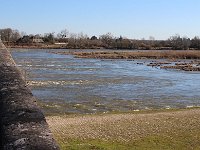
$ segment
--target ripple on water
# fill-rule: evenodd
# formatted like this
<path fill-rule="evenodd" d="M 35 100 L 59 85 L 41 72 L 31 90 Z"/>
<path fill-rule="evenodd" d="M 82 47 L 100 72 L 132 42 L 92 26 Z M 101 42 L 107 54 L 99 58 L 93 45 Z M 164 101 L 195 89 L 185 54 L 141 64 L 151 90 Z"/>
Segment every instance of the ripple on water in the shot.
<path fill-rule="evenodd" d="M 42 101 L 51 102 L 62 102 L 67 109 L 68 110 L 78 112 L 95 112 L 120 111 L 164 108 L 162 109 L 181 108 L 188 108 L 200 106 L 200 72 L 188 72 L 173 70 L 164 70 L 147 66 L 145 65 L 154 60 L 137 60 L 133 61 L 119 60 L 111 61 L 113 60 L 81 59 L 77 59 L 70 55 L 59 55 L 50 53 L 48 52 L 56 50 L 14 50 L 12 54 L 18 66 L 26 70 L 27 80 L 29 80 L 29 84 L 35 96 Z M 80 104 L 82 107 L 74 107 L 75 104 Z M 99 106 L 95 104 L 100 104 Z"/>

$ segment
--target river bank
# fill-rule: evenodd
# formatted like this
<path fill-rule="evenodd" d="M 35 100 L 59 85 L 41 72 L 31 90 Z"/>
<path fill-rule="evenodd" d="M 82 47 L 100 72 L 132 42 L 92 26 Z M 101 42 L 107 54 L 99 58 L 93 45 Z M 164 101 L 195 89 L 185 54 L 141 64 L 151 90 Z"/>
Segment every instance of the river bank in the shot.
<path fill-rule="evenodd" d="M 187 71 L 200 71 L 200 51 L 196 50 L 184 50 L 180 51 L 170 50 L 162 50 L 158 51 L 154 50 L 155 51 L 150 50 L 142 51 L 117 51 L 111 50 L 109 51 L 106 50 L 102 51 L 89 51 L 91 52 L 83 51 L 78 51 L 72 52 L 74 51 L 66 52 L 56 52 L 56 54 L 73 55 L 77 58 L 83 58 L 88 59 L 86 58 L 99 59 L 117 59 L 119 60 L 124 59 L 129 61 L 133 61 L 136 59 L 141 59 L 145 60 L 147 59 L 156 60 L 149 63 L 147 66 L 156 67 L 158 67 L 162 69 L 173 69 Z M 143 64 L 145 63 L 141 63 L 139 64 Z M 190 61 L 187 60 L 192 60 Z"/>
<path fill-rule="evenodd" d="M 26 71 L 28 84 L 32 90 L 33 94 L 40 100 L 43 111 L 48 113 L 46 117 L 50 128 L 62 149 L 84 149 L 88 150 L 93 149 L 107 150 L 120 149 L 124 150 L 131 149 L 196 149 L 200 148 L 199 141 L 200 134 L 199 131 L 200 125 L 199 119 L 200 109 L 179 109 L 182 108 L 200 107 L 199 99 L 200 95 L 199 86 L 199 72 L 192 72 L 157 69 L 156 67 L 148 66 L 145 64 L 156 63 L 148 59 L 140 59 L 128 61 L 124 59 L 111 60 L 107 59 L 97 59 L 77 58 L 72 55 L 59 55 L 54 53 L 63 52 L 67 52 L 64 50 L 37 50 L 17 50 L 12 53 L 18 66 L 22 67 Z M 183 61 L 193 61 L 185 59 Z M 162 62 L 158 65 L 166 64 Z"/>
<path fill-rule="evenodd" d="M 119 50 L 121 51 L 111 50 L 103 50 L 101 51 L 93 52 L 78 51 L 80 52 L 74 51 L 76 52 L 71 51 L 70 53 L 68 52 L 59 52 L 56 54 L 70 54 L 74 55 L 79 58 L 89 58 L 108 59 L 148 59 L 200 59 L 200 51 L 196 50 L 141 50 L 127 51 Z"/>
<path fill-rule="evenodd" d="M 22 68 L 27 82 L 33 93 L 40 101 L 41 106 L 45 111 L 46 114 L 52 114 L 56 113 L 61 114 L 72 114 L 76 113 L 81 114 L 89 114 L 115 112 L 122 112 L 142 110 L 167 109 L 174 109 L 200 106 L 199 96 L 200 98 L 199 79 L 199 72 L 182 71 L 159 69 L 155 64 L 160 65 L 167 64 L 165 59 L 161 60 L 139 59 L 128 61 L 124 59 L 111 60 L 107 59 L 93 59 L 77 58 L 72 55 L 60 55 L 54 53 L 62 52 L 66 52 L 66 50 L 45 50 L 41 49 L 31 50 L 26 50 L 13 50 L 12 54 L 18 66 Z M 189 62 L 195 60 L 181 60 Z M 183 62 L 175 62 L 179 64 Z M 146 66 L 149 64 L 154 66 Z"/>
<path fill-rule="evenodd" d="M 184 150 L 193 149 L 199 149 L 200 147 L 199 141 L 200 135 L 200 121 L 199 119 L 200 109 L 189 109 L 187 110 L 182 110 L 176 111 L 172 110 L 164 112 L 133 113 L 113 114 L 90 115 L 70 116 L 51 116 L 47 117 L 47 121 L 55 137 L 63 150 L 66 149 L 71 149 L 75 150 L 82 149 L 86 150 L 95 149 L 111 150 L 118 149 L 122 150 L 133 149 L 148 149 L 152 150 L 161 149 L 180 149 Z"/>
<path fill-rule="evenodd" d="M 31 45 L 11 45 L 7 46 L 7 48 L 14 49 L 70 49 L 75 50 L 80 49 L 84 50 L 89 49 L 94 49 L 92 50 L 99 49 L 105 49 L 102 47 L 93 46 L 89 47 L 74 47 L 66 46 L 66 44 L 42 44 L 36 45 L 38 44 L 34 45 L 35 44 Z"/>

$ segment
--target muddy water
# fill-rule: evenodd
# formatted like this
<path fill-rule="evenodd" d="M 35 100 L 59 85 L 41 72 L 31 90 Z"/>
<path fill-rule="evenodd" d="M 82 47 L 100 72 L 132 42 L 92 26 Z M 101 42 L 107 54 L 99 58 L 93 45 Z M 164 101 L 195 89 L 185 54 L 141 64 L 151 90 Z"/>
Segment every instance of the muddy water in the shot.
<path fill-rule="evenodd" d="M 50 52 L 61 51 L 63 50 L 12 50 L 12 54 L 18 66 L 25 70 L 24 73 L 34 95 L 41 101 L 48 104 L 43 108 L 45 109 L 55 111 L 82 113 L 107 112 L 110 111 L 122 111 L 147 109 L 172 108 L 180 108 L 200 106 L 200 72 L 190 72 L 171 70 L 164 70 L 144 65 L 152 60 L 136 60 L 132 61 L 122 60 L 108 60 L 86 59 L 79 59 L 69 55 L 57 55 Z M 139 63 L 145 63 L 142 65 Z"/>

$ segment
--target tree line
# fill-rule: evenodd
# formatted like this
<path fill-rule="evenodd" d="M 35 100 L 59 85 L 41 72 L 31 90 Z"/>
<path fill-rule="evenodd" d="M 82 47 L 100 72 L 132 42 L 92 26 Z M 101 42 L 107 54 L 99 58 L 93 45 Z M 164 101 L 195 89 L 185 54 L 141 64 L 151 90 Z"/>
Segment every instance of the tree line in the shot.
<path fill-rule="evenodd" d="M 114 49 L 138 49 L 147 50 L 156 49 L 160 50 L 162 49 L 185 50 L 191 49 L 194 50 L 200 50 L 200 38 L 197 36 L 191 39 L 185 36 L 183 37 L 177 34 L 170 37 L 166 40 L 155 40 L 155 38 L 151 36 L 148 40 L 143 39 L 139 40 L 135 39 L 129 39 L 125 37 L 121 36 L 119 37 L 115 37 L 112 33 L 108 33 L 101 35 L 98 37 L 94 35 L 94 36 L 90 37 L 86 34 L 81 33 L 75 34 L 77 33 L 71 33 L 67 30 L 66 29 L 62 30 L 57 34 L 53 33 L 47 33 L 42 35 L 40 34 L 34 35 L 32 34 L 28 35 L 24 32 L 20 32 L 17 30 L 9 28 L 4 28 L 6 29 L 0 29 L 0 33 L 1 39 L 4 43 L 5 45 L 14 47 L 17 46 L 40 46 L 53 45 L 57 45 L 63 48 L 78 49 L 84 49 L 88 48 L 93 49 L 97 48 Z"/>

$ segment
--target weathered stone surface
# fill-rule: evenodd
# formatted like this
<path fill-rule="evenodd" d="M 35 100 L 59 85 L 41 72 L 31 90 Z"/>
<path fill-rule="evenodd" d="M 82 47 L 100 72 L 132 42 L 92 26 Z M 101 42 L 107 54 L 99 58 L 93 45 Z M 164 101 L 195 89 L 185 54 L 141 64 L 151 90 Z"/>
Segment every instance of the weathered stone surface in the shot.
<path fill-rule="evenodd" d="M 6 49 L 0 50 L 0 111 L 0 139 L 1 149 L 6 150 L 56 150 L 60 149 L 53 138 L 52 134 L 49 129 L 44 116 L 40 109 L 37 105 L 36 100 L 33 96 L 29 88 L 27 87 L 23 77 L 19 69 L 15 65 L 15 63 L 12 58 L 9 52 Z"/>

